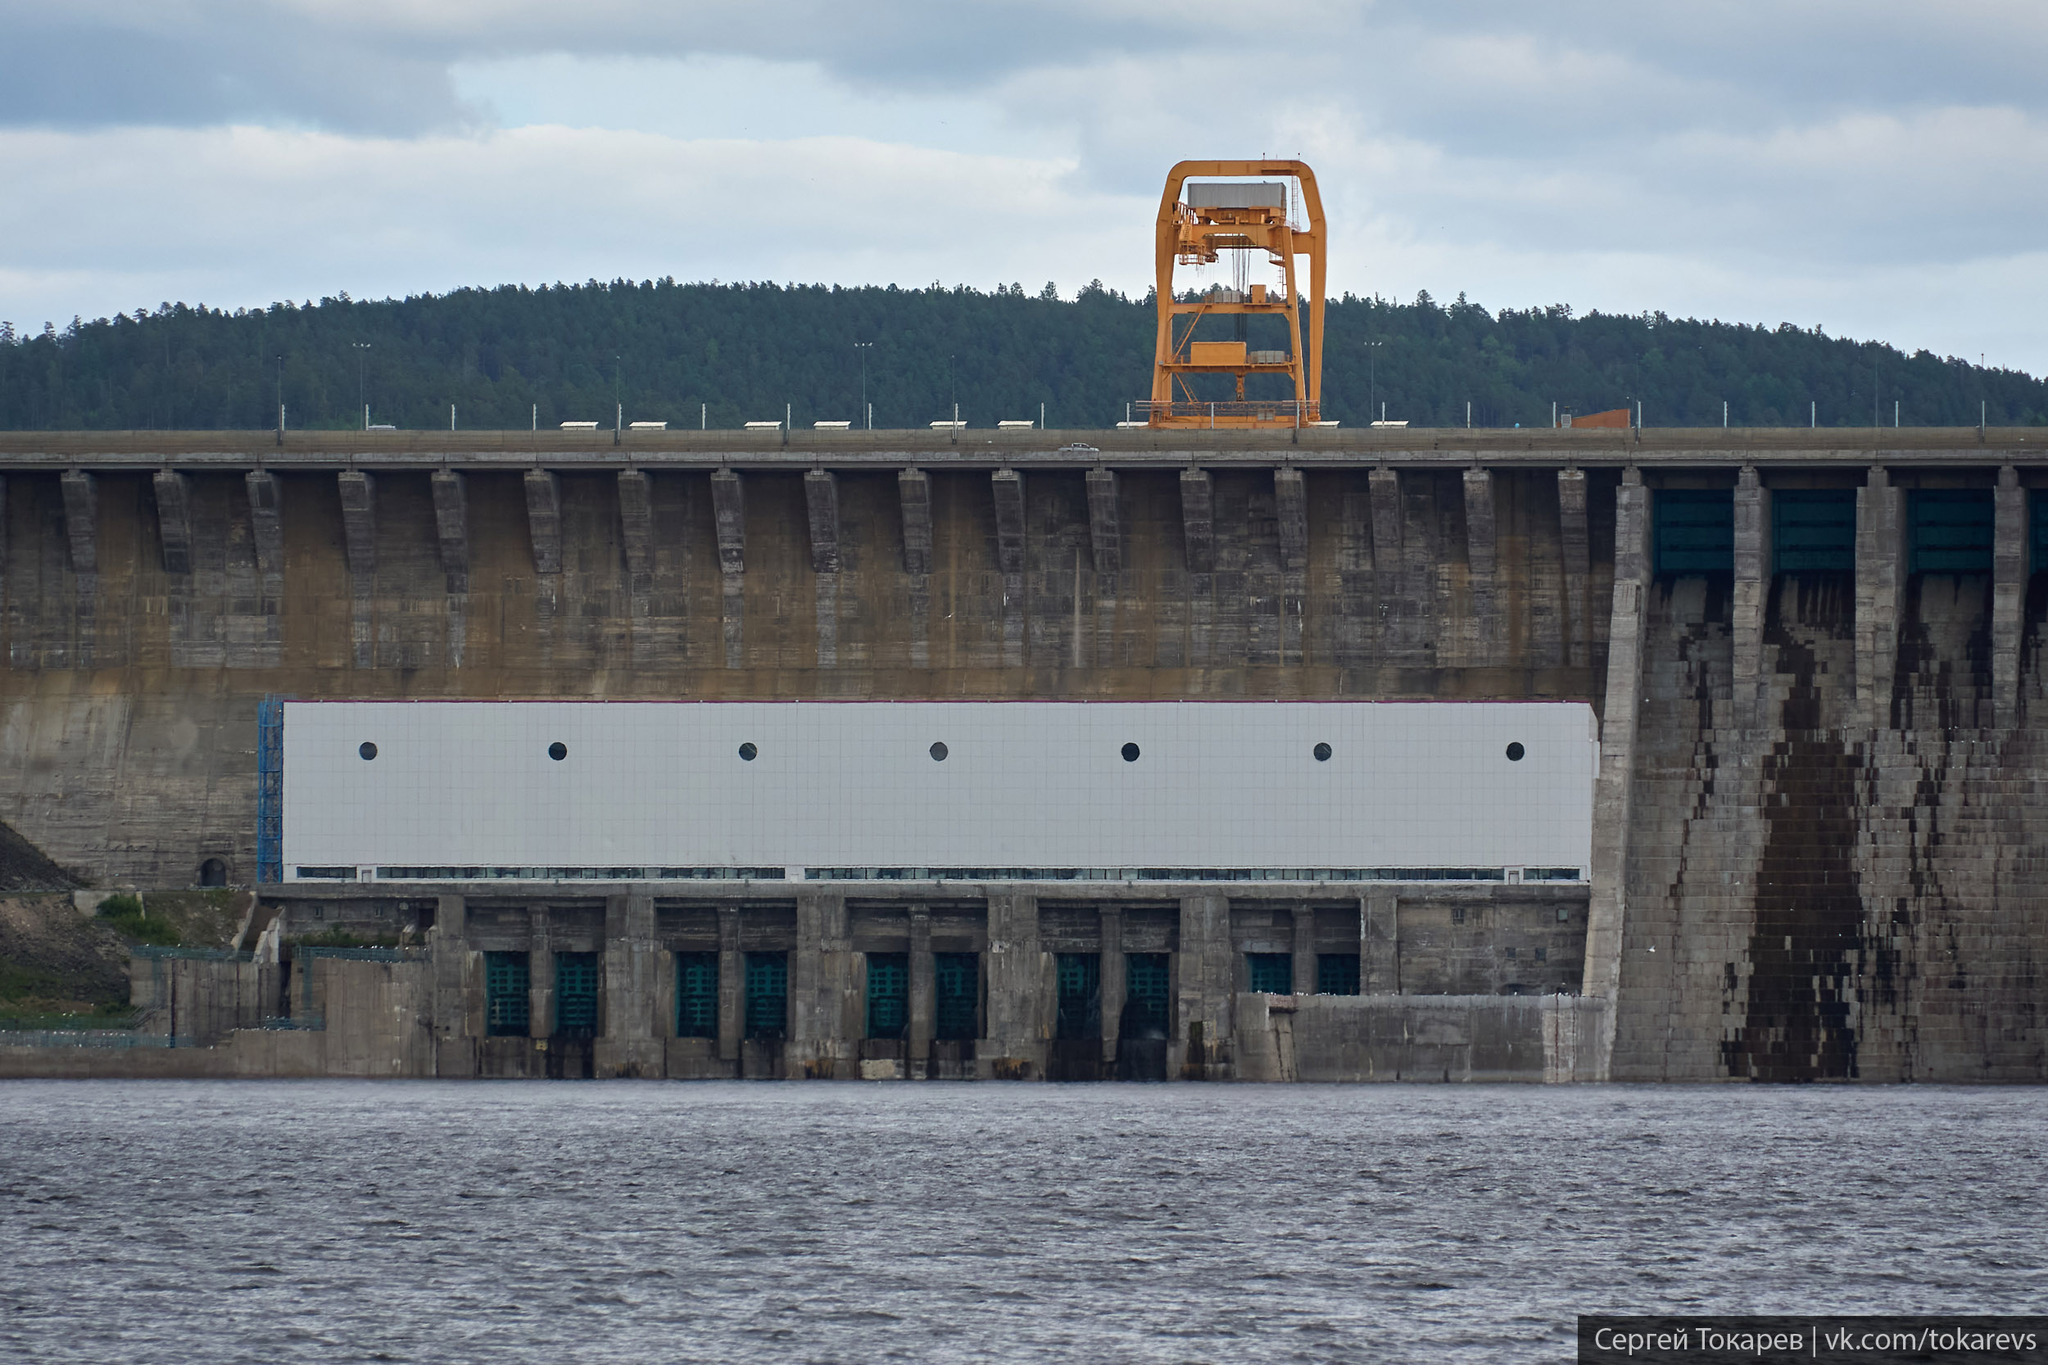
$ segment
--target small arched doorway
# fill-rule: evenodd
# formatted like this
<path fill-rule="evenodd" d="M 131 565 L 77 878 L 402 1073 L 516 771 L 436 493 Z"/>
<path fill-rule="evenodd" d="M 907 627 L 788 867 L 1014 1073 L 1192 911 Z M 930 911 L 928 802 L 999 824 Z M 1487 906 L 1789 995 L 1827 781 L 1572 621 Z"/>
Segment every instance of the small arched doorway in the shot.
<path fill-rule="evenodd" d="M 211 857 L 204 860 L 199 869 L 198 883 L 202 888 L 223 887 L 227 886 L 227 869 L 223 859 Z"/>

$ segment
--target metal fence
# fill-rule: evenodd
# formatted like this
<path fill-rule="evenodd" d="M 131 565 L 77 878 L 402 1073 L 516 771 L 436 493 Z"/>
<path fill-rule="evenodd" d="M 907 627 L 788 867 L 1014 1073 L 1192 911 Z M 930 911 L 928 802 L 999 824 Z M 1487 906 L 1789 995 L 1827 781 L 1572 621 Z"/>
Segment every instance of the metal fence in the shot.
<path fill-rule="evenodd" d="M 152 1034 L 120 1029 L 49 1030 L 0 1030 L 0 1047 L 57 1047 L 123 1049 L 188 1047 L 193 1045 L 191 1040 L 163 1034 Z"/>
<path fill-rule="evenodd" d="M 130 948 L 131 955 L 145 959 L 241 962 L 249 962 L 254 960 L 253 952 L 248 951 L 225 949 L 170 947 L 151 945 L 135 945 Z"/>

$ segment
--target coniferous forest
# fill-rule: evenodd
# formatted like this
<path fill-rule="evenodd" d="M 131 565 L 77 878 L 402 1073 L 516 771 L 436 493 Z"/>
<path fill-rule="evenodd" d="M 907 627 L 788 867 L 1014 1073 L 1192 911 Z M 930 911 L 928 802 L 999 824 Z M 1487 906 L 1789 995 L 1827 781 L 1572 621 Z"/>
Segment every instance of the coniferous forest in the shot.
<path fill-rule="evenodd" d="M 502 430 L 574 420 L 666 420 L 674 427 L 734 428 L 749 420 L 862 420 L 863 373 L 876 427 L 920 426 L 958 412 L 973 427 L 1041 415 L 1052 428 L 1108 427 L 1148 392 L 1155 314 L 1151 303 L 1091 284 L 1069 299 L 1044 290 L 693 284 L 665 280 L 487 288 L 369 303 L 342 297 L 231 312 L 180 303 L 23 336 L 0 324 L 0 429 L 269 429 L 281 394 L 290 428 L 351 428 L 369 420 L 409 429 L 459 427 Z M 1575 313 L 1567 305 L 1491 311 L 1463 299 L 1444 306 L 1424 294 L 1407 303 L 1344 296 L 1328 306 L 1324 415 L 1356 426 L 1379 413 L 1420 426 L 1464 426 L 1500 427 L 1549 425 L 1553 403 L 1580 414 L 1641 403 L 1645 426 L 1715 426 L 1770 426 L 1866 426 L 1900 419 L 1905 426 L 1976 425 L 2048 424 L 2048 384 L 2030 375 L 1795 327 Z"/>

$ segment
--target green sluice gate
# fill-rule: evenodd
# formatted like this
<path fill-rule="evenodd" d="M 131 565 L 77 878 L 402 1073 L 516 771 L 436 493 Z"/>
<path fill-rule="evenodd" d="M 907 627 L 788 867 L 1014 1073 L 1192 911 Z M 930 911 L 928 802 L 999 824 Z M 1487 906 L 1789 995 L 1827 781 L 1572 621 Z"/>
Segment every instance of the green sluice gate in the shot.
<path fill-rule="evenodd" d="M 1057 998 L 1056 1017 L 1056 1038 L 1064 1040 L 1101 1038 L 1100 958 L 1097 954 L 1059 953 L 1056 965 Z"/>
<path fill-rule="evenodd" d="M 594 953 L 560 953 L 555 955 L 555 1036 L 563 1038 L 587 1038 L 596 1036 L 599 1020 L 599 970 L 598 955 Z"/>
<path fill-rule="evenodd" d="M 906 1037 L 909 1013 L 908 957 L 901 953 L 869 953 L 867 957 L 867 1037 L 874 1039 L 901 1039 Z"/>
<path fill-rule="evenodd" d="M 486 999 L 486 1031 L 489 1036 L 527 1036 L 530 1032 L 530 1014 L 531 1002 L 528 952 L 489 952 L 485 954 Z"/>
<path fill-rule="evenodd" d="M 1779 490 L 1772 492 L 1773 564 L 1777 572 L 1849 572 L 1855 569 L 1856 495 L 1854 490 Z"/>
<path fill-rule="evenodd" d="M 754 1039 L 779 1039 L 787 1035 L 788 954 L 780 951 L 747 953 L 745 960 L 745 1036 Z"/>
<path fill-rule="evenodd" d="M 979 1037 L 980 976 L 978 954 L 955 952 L 934 953 L 935 1014 L 934 1033 L 937 1039 L 946 1041 L 971 1040 Z"/>
<path fill-rule="evenodd" d="M 1907 493 L 1911 554 L 1910 573 L 1987 573 L 1991 571 L 1995 533 L 1995 506 L 1992 492 L 1987 489 L 1911 489 Z"/>
<path fill-rule="evenodd" d="M 1360 955 L 1344 953 L 1318 955 L 1316 990 L 1318 994 L 1355 996 L 1361 993 Z"/>
<path fill-rule="evenodd" d="M 1120 1024 L 1120 1035 L 1133 1038 L 1167 1037 L 1171 1030 L 1169 955 L 1164 953 L 1133 953 L 1126 955 L 1126 1005 Z"/>
<path fill-rule="evenodd" d="M 1278 953 L 1252 953 L 1246 955 L 1248 987 L 1249 992 L 1285 995 L 1293 993 L 1291 955 Z"/>
<path fill-rule="evenodd" d="M 1656 572 L 1663 575 L 1686 574 L 1729 574 L 1733 572 L 1733 490 L 1658 490 L 1652 501 L 1654 531 L 1653 538 Z"/>
<path fill-rule="evenodd" d="M 716 952 L 677 953 L 677 1037 L 716 1038 L 718 1024 L 719 956 Z"/>

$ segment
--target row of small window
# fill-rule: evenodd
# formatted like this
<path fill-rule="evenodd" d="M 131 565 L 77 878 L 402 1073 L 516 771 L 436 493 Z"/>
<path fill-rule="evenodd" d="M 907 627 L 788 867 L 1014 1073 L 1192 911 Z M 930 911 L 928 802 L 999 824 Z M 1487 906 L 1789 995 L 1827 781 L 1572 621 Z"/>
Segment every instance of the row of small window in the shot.
<path fill-rule="evenodd" d="M 935 761 L 943 762 L 950 756 L 950 748 L 945 742 L 939 741 L 931 744 L 928 750 L 929 756 Z M 742 761 L 753 762 L 759 755 L 759 747 L 752 742 L 744 742 L 738 747 L 737 754 Z M 358 745 L 359 757 L 365 761 L 374 761 L 380 752 L 377 743 L 365 741 Z M 568 757 L 568 749 L 565 743 L 557 741 L 549 745 L 546 752 L 549 759 L 560 762 Z M 1140 746 L 1132 742 L 1126 742 L 1121 746 L 1120 755 L 1125 762 L 1136 762 L 1141 756 Z M 1327 762 L 1333 755 L 1332 746 L 1324 741 L 1313 745 L 1312 754 L 1317 762 Z M 1507 755 L 1512 761 L 1522 758 L 1522 745 L 1510 744 Z"/>
<path fill-rule="evenodd" d="M 981 882 L 1066 881 L 1269 882 L 1583 882 L 1583 867 L 1206 868 L 940 867 L 805 867 L 800 872 L 807 881 L 952 881 Z M 292 865 L 294 878 L 306 880 L 453 881 L 660 881 L 789 880 L 790 866 L 525 866 L 313 865 Z"/>

